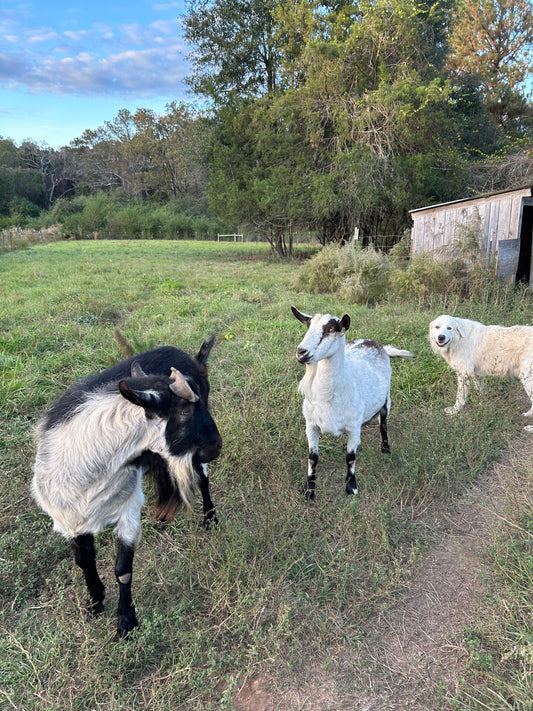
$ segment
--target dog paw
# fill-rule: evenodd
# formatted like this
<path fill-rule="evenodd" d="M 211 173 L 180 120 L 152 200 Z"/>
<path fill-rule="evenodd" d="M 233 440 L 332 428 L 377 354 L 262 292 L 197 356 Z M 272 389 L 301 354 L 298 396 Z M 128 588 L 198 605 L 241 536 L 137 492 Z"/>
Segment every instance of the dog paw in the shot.
<path fill-rule="evenodd" d="M 529 425 L 524 427 L 524 430 L 528 432 L 533 432 L 533 425 Z"/>

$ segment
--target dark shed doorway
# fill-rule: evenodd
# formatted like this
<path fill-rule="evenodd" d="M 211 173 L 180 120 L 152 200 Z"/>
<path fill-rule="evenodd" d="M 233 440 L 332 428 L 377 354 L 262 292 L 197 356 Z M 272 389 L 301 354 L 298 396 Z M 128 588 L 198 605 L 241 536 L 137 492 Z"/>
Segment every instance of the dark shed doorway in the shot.
<path fill-rule="evenodd" d="M 523 204 L 520 223 L 521 223 L 519 235 L 520 237 L 520 247 L 518 263 L 515 281 L 529 284 L 531 276 L 532 247 L 533 237 L 533 202 L 529 199 L 524 199 Z"/>

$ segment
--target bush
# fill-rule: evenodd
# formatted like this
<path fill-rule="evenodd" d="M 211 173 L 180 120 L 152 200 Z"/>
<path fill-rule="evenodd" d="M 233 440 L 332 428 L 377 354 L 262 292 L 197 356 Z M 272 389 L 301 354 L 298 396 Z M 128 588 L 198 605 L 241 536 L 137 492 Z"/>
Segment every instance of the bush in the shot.
<path fill-rule="evenodd" d="M 316 294 L 323 293 L 335 293 L 340 285 L 337 270 L 342 260 L 343 255 L 340 248 L 336 245 L 331 244 L 326 246 L 320 250 L 317 255 L 305 263 L 295 279 L 294 288 Z"/>
<path fill-rule="evenodd" d="M 415 256 L 407 267 L 393 269 L 390 276 L 390 283 L 392 292 L 403 298 L 416 297 L 423 297 L 431 293 L 450 294 L 462 294 L 465 290 L 467 278 L 467 272 L 461 260 L 443 261 L 436 261 L 432 258 L 427 256 Z"/>
<path fill-rule="evenodd" d="M 355 249 L 350 245 L 340 247 L 332 243 L 325 247 L 314 257 L 304 264 L 296 278 L 293 288 L 312 293 L 331 293 L 350 303 L 374 303 L 391 296 L 406 299 L 415 298 L 422 299 L 436 295 L 485 299 L 489 283 L 494 283 L 494 273 L 487 273 L 487 266 L 474 257 L 467 244 L 462 250 L 455 244 L 448 255 L 440 254 L 438 261 L 431 255 L 416 255 L 408 262 L 406 242 L 402 241 L 386 254 L 371 247 Z"/>
<path fill-rule="evenodd" d="M 354 249 L 348 245 L 340 250 L 347 253 L 336 271 L 340 282 L 337 292 L 342 299 L 354 303 L 374 303 L 384 297 L 388 291 L 390 266 L 389 260 L 385 254 L 372 248 L 364 249 Z"/>
<path fill-rule="evenodd" d="M 141 211 L 137 205 L 133 205 L 124 207 L 116 212 L 113 216 L 109 218 L 106 229 L 107 236 L 113 237 L 130 238 L 138 238 L 142 236 L 143 230 L 143 216 Z"/>
<path fill-rule="evenodd" d="M 317 255 L 306 263 L 298 275 L 294 285 L 296 289 L 308 291 L 312 293 L 335 293 L 347 301 L 355 303 L 372 303 L 384 297 L 388 288 L 391 265 L 386 255 L 372 248 L 360 249 L 347 245 L 340 247 L 336 245 L 327 245 Z"/>
<path fill-rule="evenodd" d="M 62 223 L 72 215 L 82 213 L 87 201 L 87 196 L 78 196 L 73 198 L 61 198 L 56 201 L 50 211 L 50 214 L 55 221 Z"/>

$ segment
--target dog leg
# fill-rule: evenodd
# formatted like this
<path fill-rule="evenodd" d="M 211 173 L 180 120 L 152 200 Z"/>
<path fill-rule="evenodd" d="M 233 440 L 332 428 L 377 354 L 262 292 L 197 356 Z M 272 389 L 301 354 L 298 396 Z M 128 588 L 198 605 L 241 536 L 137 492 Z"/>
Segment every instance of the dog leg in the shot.
<path fill-rule="evenodd" d="M 520 373 L 520 380 L 531 402 L 531 407 L 527 412 L 522 413 L 524 417 L 529 417 L 533 416 L 533 375 L 530 370 L 524 374 L 524 372 Z"/>
<path fill-rule="evenodd" d="M 453 415 L 457 413 L 463 409 L 466 403 L 469 391 L 469 387 L 468 376 L 462 374 L 458 374 L 458 383 L 456 400 L 455 404 L 451 407 L 445 408 L 444 412 L 449 415 Z"/>

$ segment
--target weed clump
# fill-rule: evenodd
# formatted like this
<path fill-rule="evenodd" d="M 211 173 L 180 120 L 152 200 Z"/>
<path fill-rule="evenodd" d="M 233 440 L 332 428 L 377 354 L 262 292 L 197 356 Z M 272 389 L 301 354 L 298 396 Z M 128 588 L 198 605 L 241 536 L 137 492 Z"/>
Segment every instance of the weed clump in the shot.
<path fill-rule="evenodd" d="M 409 259 L 409 248 L 408 239 L 403 239 L 387 253 L 378 250 L 371 246 L 362 248 L 349 245 L 339 246 L 335 244 L 327 245 L 316 255 L 302 266 L 292 286 L 297 290 L 318 294 L 329 293 L 351 303 L 373 304 L 389 298 L 413 299 L 425 299 L 431 295 L 454 296 L 484 300 L 490 284 L 494 282 L 494 265 L 487 260 L 479 259 L 477 241 L 469 234 L 435 255 L 424 254 L 414 255 Z"/>
<path fill-rule="evenodd" d="M 350 245 L 339 247 L 335 245 L 327 245 L 317 255 L 306 263 L 297 277 L 294 286 L 297 290 L 304 290 L 313 293 L 335 293 L 345 300 L 356 303 L 372 303 L 381 299 L 387 291 L 391 267 L 390 262 L 385 254 L 373 248 L 355 249 Z"/>

